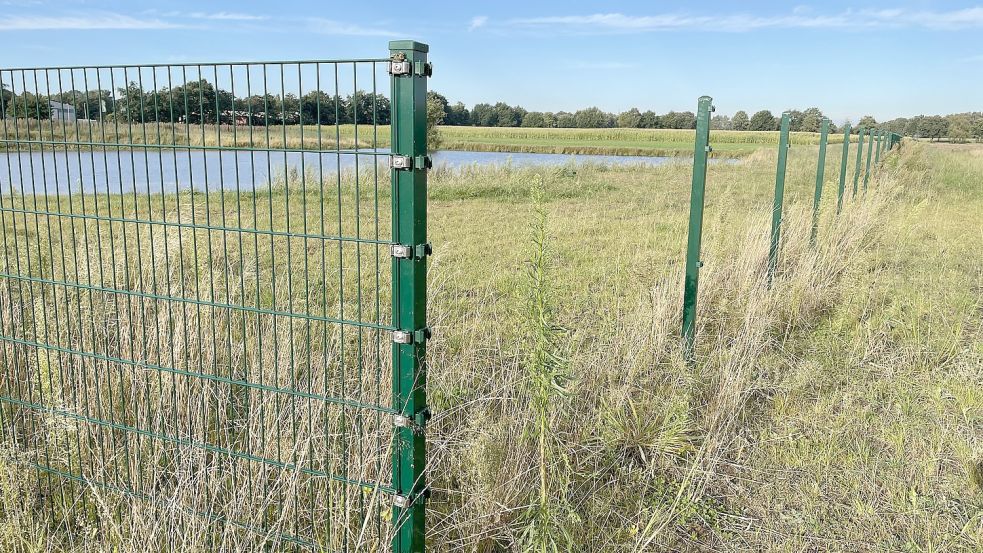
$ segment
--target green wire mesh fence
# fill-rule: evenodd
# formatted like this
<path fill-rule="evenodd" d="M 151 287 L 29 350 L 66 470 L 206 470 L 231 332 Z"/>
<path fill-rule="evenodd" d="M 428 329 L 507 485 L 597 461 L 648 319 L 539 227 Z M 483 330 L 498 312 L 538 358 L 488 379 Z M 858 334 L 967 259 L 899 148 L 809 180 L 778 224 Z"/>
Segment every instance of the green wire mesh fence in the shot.
<path fill-rule="evenodd" d="M 23 467 L 34 481 L 40 524 L 63 529 L 140 515 L 181 535 L 199 529 L 209 547 L 380 551 L 389 547 L 394 535 L 393 424 L 392 299 L 394 210 L 390 170 L 390 59 L 1 69 L 4 156 L 0 157 L 0 268 L 0 424 L 7 462 Z"/>

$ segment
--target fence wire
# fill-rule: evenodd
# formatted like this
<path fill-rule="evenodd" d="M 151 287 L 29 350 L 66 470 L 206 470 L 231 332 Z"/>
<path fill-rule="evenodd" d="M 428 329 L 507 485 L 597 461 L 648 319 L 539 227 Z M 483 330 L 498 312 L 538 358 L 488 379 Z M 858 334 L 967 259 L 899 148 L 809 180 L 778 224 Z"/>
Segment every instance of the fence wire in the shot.
<path fill-rule="evenodd" d="M 29 475 L 38 522 L 53 531 L 97 527 L 111 520 L 162 525 L 170 541 L 198 532 L 204 547 L 383 550 L 391 539 L 392 452 L 391 297 L 391 196 L 388 157 L 390 107 L 386 59 L 1 69 L 4 156 L 0 157 L 0 356 L 0 420 L 5 460 Z"/>

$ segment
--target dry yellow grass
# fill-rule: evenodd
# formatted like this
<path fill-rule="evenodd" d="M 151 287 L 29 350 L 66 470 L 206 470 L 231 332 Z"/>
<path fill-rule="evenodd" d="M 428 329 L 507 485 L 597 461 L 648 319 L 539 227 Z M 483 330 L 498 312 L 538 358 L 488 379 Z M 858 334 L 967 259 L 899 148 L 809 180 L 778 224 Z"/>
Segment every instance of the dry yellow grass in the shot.
<path fill-rule="evenodd" d="M 983 160 L 975 150 L 910 144 L 887 158 L 864 198 L 850 198 L 841 217 L 832 215 L 839 153 L 831 150 L 818 246 L 807 243 L 816 149 L 795 147 L 790 156 L 785 240 L 778 278 L 770 291 L 763 286 L 775 157 L 773 151 L 710 167 L 696 366 L 681 361 L 677 340 L 690 168 L 674 164 L 651 168 L 581 166 L 438 170 L 431 176 L 431 317 L 435 334 L 430 351 L 430 463 L 429 546 L 434 551 L 496 552 L 526 548 L 534 538 L 525 532 L 539 502 L 546 496 L 556 539 L 568 551 L 979 551 L 983 546 L 983 492 L 975 478 L 983 452 L 983 273 L 978 254 L 983 235 Z M 157 505 L 90 488 L 100 521 L 37 525 L 51 516 L 35 493 L 32 474 L 15 464 L 19 448 L 7 438 L 0 516 L 1 547 L 14 551 L 253 550 L 256 538 L 183 513 L 178 507 L 201 506 L 201 489 L 220 489 L 228 476 L 206 471 L 207 459 L 191 455 L 157 477 L 174 479 L 171 500 Z M 527 260 L 533 257 L 534 189 L 545 193 L 549 289 L 570 380 L 545 411 L 535 405 L 529 380 L 530 324 Z M 225 507 L 246 518 L 277 503 L 229 495 Z M 220 282 L 229 267 L 255 263 L 247 247 L 245 260 L 234 255 L 211 268 L 201 256 L 204 278 Z M 376 551 L 371 536 L 352 526 L 348 547 Z M 68 451 L 78 446 L 59 433 L 58 417 L 50 418 L 51 443 Z M 6 283 L 2 312 L 47 308 L 18 303 Z M 544 416 L 552 439 L 545 456 L 533 430 Z M 233 345 L 266 357 L 267 368 L 283 363 L 248 340 Z M 223 331 L 213 356 L 236 366 Z M 298 493 L 287 475 L 270 474 L 275 489 Z M 260 277 L 280 255 L 258 255 Z M 112 327 L 104 312 L 91 313 L 100 328 Z M 366 450 L 368 460 L 389 454 L 385 447 Z M 212 328 L 208 316 L 186 322 Z M 545 475 L 550 493 L 541 494 L 541 475 Z M 271 421 L 249 420 L 255 431 Z M 285 266 L 299 271 L 301 255 Z M 288 184 L 279 194 L 300 194 Z M 300 339 L 281 334 L 282 344 Z"/>

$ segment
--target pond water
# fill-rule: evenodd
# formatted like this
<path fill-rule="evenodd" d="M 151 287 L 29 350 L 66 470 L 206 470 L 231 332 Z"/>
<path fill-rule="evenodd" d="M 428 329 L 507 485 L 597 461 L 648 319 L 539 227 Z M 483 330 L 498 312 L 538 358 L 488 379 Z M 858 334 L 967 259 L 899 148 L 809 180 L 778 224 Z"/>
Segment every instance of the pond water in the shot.
<path fill-rule="evenodd" d="M 65 193 L 69 191 L 156 192 L 190 188 L 216 190 L 224 185 L 226 189 L 243 190 L 267 187 L 271 176 L 282 179 L 285 172 L 305 173 L 316 180 L 322 176 L 330 180 L 339 169 L 350 170 L 357 166 L 359 171 L 382 174 L 387 171 L 388 152 L 367 150 L 356 153 L 212 151 L 121 150 L 97 150 L 77 152 L 23 152 L 0 155 L 0 189 L 5 191 L 13 189 L 26 194 Z M 606 165 L 659 165 L 676 161 L 689 163 L 686 158 L 626 156 L 447 151 L 439 151 L 432 155 L 435 167 L 451 168 L 474 165 L 510 165 L 516 167 L 573 163 L 594 163 Z"/>

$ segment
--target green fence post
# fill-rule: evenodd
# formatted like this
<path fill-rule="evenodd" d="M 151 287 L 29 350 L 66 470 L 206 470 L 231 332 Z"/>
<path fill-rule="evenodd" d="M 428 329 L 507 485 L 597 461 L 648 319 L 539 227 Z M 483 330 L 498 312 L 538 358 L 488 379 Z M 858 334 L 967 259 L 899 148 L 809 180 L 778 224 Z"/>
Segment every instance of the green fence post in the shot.
<path fill-rule="evenodd" d="M 426 446 L 423 429 L 427 416 L 425 351 L 428 334 L 426 313 L 427 291 L 427 167 L 427 77 L 431 71 L 427 60 L 428 46 L 414 41 L 394 41 L 389 44 L 392 57 L 390 68 L 392 87 L 392 158 L 393 318 L 393 391 L 393 407 L 396 412 L 393 453 L 393 487 L 395 491 L 393 513 L 394 531 L 391 545 L 395 553 L 420 553 L 425 550 Z"/>
<path fill-rule="evenodd" d="M 782 114 L 776 178 L 775 193 L 774 197 L 767 277 L 767 283 L 770 289 L 777 266 L 780 241 L 785 179 L 787 162 L 787 155 L 789 147 L 789 132 L 791 117 L 789 111 Z"/>
<path fill-rule="evenodd" d="M 708 153 L 710 152 L 709 140 L 710 113 L 714 110 L 711 96 L 701 96 L 698 101 L 698 107 L 690 208 L 685 274 L 683 308 L 682 334 L 684 349 L 684 355 L 687 361 L 693 361 L 695 357 L 694 350 L 699 273 L 702 264 L 700 257 Z"/>
<path fill-rule="evenodd" d="M 814 245 L 817 237 L 819 221 L 821 199 L 825 169 L 825 161 L 830 119 L 824 117 L 821 122 L 819 151 L 813 211 L 812 226 L 810 237 L 810 243 Z"/>
<path fill-rule="evenodd" d="M 851 126 L 847 122 L 844 126 L 844 133 L 841 160 L 839 183 L 837 194 L 837 214 L 841 213 L 845 188 L 845 181 L 846 177 L 849 153 L 849 149 L 851 137 Z"/>
<path fill-rule="evenodd" d="M 876 137 L 877 144 L 875 154 L 875 166 L 879 164 L 880 157 L 882 145 L 883 131 L 878 131 Z"/>
<path fill-rule="evenodd" d="M 868 187 L 872 157 L 872 152 L 874 144 L 874 133 L 872 129 L 868 134 L 869 135 L 865 168 L 863 182 L 863 192 L 866 193 Z"/>
<path fill-rule="evenodd" d="M 857 154 L 855 166 L 855 172 L 853 184 L 853 190 L 852 197 L 855 198 L 858 193 L 858 185 L 861 168 L 863 147 L 865 136 L 865 130 L 863 126 L 858 128 L 858 141 Z"/>

